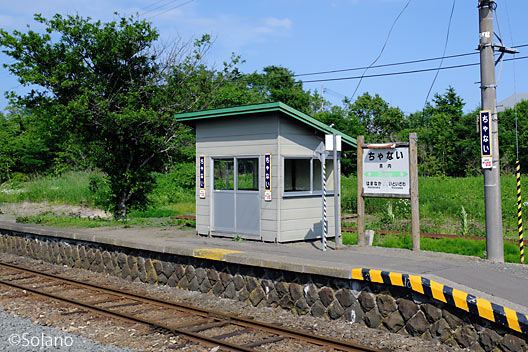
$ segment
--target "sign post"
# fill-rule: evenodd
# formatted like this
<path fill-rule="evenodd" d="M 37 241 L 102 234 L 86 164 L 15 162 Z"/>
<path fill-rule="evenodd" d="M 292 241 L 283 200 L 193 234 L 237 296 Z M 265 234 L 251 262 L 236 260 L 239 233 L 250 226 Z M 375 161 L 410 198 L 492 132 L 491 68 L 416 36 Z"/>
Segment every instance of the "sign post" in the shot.
<path fill-rule="evenodd" d="M 417 148 L 416 133 L 410 133 L 408 143 L 404 142 L 381 144 L 364 144 L 364 136 L 359 136 L 357 140 L 358 152 L 358 166 L 357 170 L 358 178 L 358 244 L 362 247 L 365 243 L 364 234 L 365 230 L 364 219 L 365 213 L 364 198 L 368 197 L 383 198 L 402 198 L 411 200 L 411 213 L 413 250 L 420 250 L 418 198 Z"/>
<path fill-rule="evenodd" d="M 334 132 L 332 135 L 325 135 L 325 144 L 326 150 L 332 152 L 333 160 L 334 184 L 334 211 L 335 233 L 335 239 L 336 249 L 337 251 L 341 245 L 342 247 L 341 222 L 341 210 L 340 203 L 341 205 L 340 184 L 340 153 L 342 149 L 341 137 Z"/>
<path fill-rule="evenodd" d="M 358 246 L 365 246 L 365 203 L 363 193 L 363 162 L 362 162 L 364 154 L 363 150 L 364 140 L 364 136 L 358 136 L 357 139 L 357 204 L 357 210 L 358 214 L 357 223 L 357 228 Z"/>
<path fill-rule="evenodd" d="M 411 219 L 412 245 L 414 251 L 420 251 L 420 232 L 419 209 L 418 182 L 418 174 L 417 147 L 417 134 L 413 132 L 409 134 L 410 172 L 410 186 L 411 208 Z"/>

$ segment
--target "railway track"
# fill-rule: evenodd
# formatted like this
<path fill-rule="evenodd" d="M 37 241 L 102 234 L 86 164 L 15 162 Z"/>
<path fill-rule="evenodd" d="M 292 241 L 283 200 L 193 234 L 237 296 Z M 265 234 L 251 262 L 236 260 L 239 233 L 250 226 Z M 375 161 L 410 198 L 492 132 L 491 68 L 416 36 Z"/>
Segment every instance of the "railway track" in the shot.
<path fill-rule="evenodd" d="M 80 308 L 79 314 L 88 311 L 129 322 L 142 324 L 178 335 L 191 343 L 198 343 L 205 346 L 216 347 L 223 351 L 379 351 L 379 350 L 357 344 L 351 341 L 343 341 L 316 335 L 311 333 L 261 322 L 178 303 L 163 301 L 155 298 L 117 290 L 56 275 L 52 272 L 41 272 L 7 263 L 0 263 L 0 284 L 70 304 Z M 186 344 L 177 346 L 183 348 Z"/>
<path fill-rule="evenodd" d="M 435 239 L 445 239 L 460 238 L 472 240 L 477 241 L 481 241 L 486 239 L 485 237 L 473 236 L 464 236 L 452 234 L 445 234 L 431 233 L 421 232 L 419 236 L 423 237 Z M 356 218 L 358 215 L 344 215 L 340 218 L 343 223 L 342 232 L 357 232 L 357 228 L 353 227 L 353 226 L 350 220 Z M 393 234 L 396 235 L 410 235 L 410 232 L 406 231 L 386 230 L 376 230 L 376 233 L 383 235 Z M 195 220 L 197 218 L 192 215 L 180 215 L 171 217 L 171 219 Z M 513 244 L 518 244 L 519 240 L 517 239 L 505 238 L 505 240 Z M 528 247 L 528 239 L 524 240 L 524 245 Z"/>

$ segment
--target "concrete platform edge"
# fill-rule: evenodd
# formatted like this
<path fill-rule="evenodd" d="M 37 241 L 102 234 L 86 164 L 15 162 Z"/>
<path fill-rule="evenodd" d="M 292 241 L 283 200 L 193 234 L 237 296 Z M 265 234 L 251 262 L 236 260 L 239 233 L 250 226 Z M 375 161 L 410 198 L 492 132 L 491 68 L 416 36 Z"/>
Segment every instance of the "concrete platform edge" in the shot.
<path fill-rule="evenodd" d="M 277 258 L 265 259 L 249 256 L 241 251 L 223 249 L 219 248 L 201 249 L 192 248 L 187 246 L 171 247 L 115 239 L 56 228 L 12 223 L 0 222 L 0 228 L 8 231 L 57 238 L 102 244 L 190 257 L 221 261 L 229 263 L 274 269 L 346 279 L 364 281 L 405 288 L 465 311 L 477 316 L 528 336 L 528 315 L 513 310 L 506 307 L 457 289 L 429 279 L 423 276 L 365 268 L 339 268 L 281 261 Z"/>

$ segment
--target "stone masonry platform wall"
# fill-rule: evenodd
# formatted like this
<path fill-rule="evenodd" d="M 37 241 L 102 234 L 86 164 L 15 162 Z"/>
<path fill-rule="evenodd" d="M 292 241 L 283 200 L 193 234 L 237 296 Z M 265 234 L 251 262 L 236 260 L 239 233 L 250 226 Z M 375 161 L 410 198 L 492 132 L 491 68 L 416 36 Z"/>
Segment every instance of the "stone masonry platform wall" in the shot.
<path fill-rule="evenodd" d="M 288 310 L 297 315 L 307 314 L 328 319 L 342 319 L 363 324 L 369 327 L 436 340 L 449 345 L 469 348 L 475 351 L 527 351 L 528 339 L 526 334 L 519 333 L 508 328 L 406 288 L 360 280 L 346 279 L 238 264 L 189 256 L 166 254 L 150 251 L 70 239 L 65 239 L 0 229 L 0 252 L 24 256 L 52 263 L 104 273 L 132 281 L 168 286 L 211 294 L 220 297 L 246 302 L 256 307 L 274 307 Z"/>

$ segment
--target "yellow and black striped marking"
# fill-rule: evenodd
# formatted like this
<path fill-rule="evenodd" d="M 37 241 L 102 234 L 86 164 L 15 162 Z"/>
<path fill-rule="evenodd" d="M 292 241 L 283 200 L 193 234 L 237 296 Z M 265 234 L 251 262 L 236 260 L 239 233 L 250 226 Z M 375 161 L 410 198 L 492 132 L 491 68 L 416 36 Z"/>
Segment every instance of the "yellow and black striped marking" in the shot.
<path fill-rule="evenodd" d="M 524 263 L 524 244 L 523 233 L 522 210 L 521 190 L 520 169 L 520 164 L 518 159 L 516 162 L 516 169 L 517 191 L 517 203 L 518 225 L 519 240 L 520 252 L 520 260 L 523 265 Z"/>
<path fill-rule="evenodd" d="M 370 269 L 358 268 L 352 270 L 352 279 L 394 286 L 405 287 L 413 291 L 458 308 L 487 320 L 500 324 L 515 331 L 528 335 L 528 315 L 523 314 L 493 303 L 489 301 L 420 276 Z"/>

